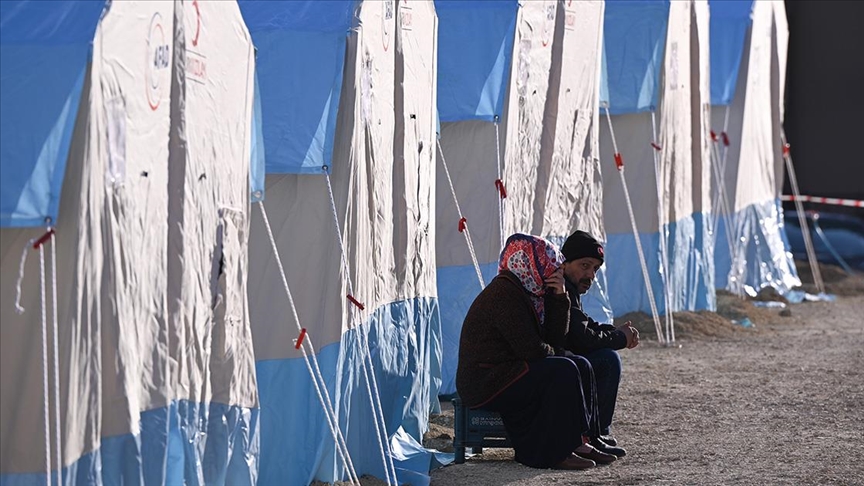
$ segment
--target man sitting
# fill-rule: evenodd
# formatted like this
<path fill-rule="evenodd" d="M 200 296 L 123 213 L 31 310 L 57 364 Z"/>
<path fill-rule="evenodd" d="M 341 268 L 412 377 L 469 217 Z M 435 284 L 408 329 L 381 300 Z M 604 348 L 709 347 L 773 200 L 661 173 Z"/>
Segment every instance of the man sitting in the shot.
<path fill-rule="evenodd" d="M 621 457 L 626 454 L 625 449 L 617 447 L 617 442 L 610 433 L 621 375 L 621 360 L 617 350 L 636 347 L 639 343 L 638 332 L 629 321 L 617 327 L 609 324 L 601 324 L 585 314 L 582 307 L 581 296 L 589 290 L 597 272 L 604 263 L 604 251 L 602 246 L 593 236 L 583 231 L 577 231 L 568 237 L 561 249 L 565 259 L 563 266 L 565 281 L 565 287 L 571 301 L 569 328 L 566 338 L 566 347 L 568 351 L 587 359 L 592 366 L 596 378 L 601 437 L 591 442 L 599 450 Z"/>

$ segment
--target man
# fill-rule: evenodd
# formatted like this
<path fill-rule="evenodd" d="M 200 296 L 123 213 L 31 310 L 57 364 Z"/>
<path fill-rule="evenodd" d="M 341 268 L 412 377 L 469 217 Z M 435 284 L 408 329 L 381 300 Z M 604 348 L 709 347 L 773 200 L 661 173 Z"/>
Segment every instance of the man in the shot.
<path fill-rule="evenodd" d="M 577 231 L 568 237 L 561 249 L 565 259 L 563 266 L 565 279 L 565 286 L 571 302 L 569 329 L 566 339 L 566 347 L 568 351 L 585 358 L 591 363 L 596 378 L 601 438 L 591 444 L 599 450 L 621 457 L 626 454 L 623 448 L 617 447 L 617 442 L 610 434 L 621 374 L 621 359 L 616 350 L 635 348 L 639 343 L 638 332 L 629 321 L 617 327 L 609 324 L 601 324 L 585 314 L 582 308 L 581 296 L 589 290 L 597 272 L 604 263 L 604 251 L 602 246 L 593 236 L 583 231 Z"/>

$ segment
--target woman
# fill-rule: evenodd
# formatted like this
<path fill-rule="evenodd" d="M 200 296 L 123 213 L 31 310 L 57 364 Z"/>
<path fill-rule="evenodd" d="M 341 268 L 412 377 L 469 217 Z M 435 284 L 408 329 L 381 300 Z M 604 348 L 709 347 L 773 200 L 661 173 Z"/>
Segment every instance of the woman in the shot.
<path fill-rule="evenodd" d="M 556 357 L 556 348 L 562 349 L 568 326 L 570 302 L 565 290 L 562 268 L 563 257 L 555 246 L 542 238 L 515 233 L 507 240 L 499 262 L 499 273 L 477 297 L 468 312 L 462 328 L 456 382 L 458 392 L 465 406 L 499 412 L 515 450 L 515 459 L 522 464 L 537 468 L 582 469 L 594 466 L 596 462 L 607 464 L 615 460 L 614 456 L 597 451 L 588 442 L 600 433 L 597 424 L 596 397 L 590 365 L 582 358 Z"/>

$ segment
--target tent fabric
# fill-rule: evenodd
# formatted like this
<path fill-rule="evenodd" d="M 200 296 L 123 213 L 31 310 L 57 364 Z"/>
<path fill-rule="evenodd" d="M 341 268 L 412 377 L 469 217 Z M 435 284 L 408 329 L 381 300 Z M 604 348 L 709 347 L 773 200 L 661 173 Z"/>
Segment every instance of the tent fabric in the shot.
<path fill-rule="evenodd" d="M 800 284 L 783 227 L 782 207 L 779 201 L 783 172 L 780 138 L 782 118 L 782 97 L 785 80 L 785 56 L 788 33 L 785 29 L 785 14 L 782 2 L 753 2 L 752 23 L 744 44 L 744 50 L 734 98 L 728 109 L 730 122 L 728 136 L 730 141 L 724 175 L 726 195 L 732 206 L 727 214 L 722 207 L 716 210 L 722 214 L 717 234 L 716 257 L 716 287 L 754 294 L 769 285 L 782 293 Z M 714 109 L 711 114 L 714 127 L 723 127 L 726 110 Z M 727 244 L 726 234 L 731 234 L 734 245 Z"/>
<path fill-rule="evenodd" d="M 345 41 L 354 12 L 354 0 L 342 0 L 318 2 L 241 0 L 240 7 L 257 49 L 257 65 L 258 85 L 264 102 L 260 113 L 267 173 L 302 174 L 321 174 L 331 162 L 345 53 Z"/>
<path fill-rule="evenodd" d="M 711 104 L 716 105 L 729 105 L 735 95 L 735 90 L 743 53 L 745 38 L 751 23 L 751 13 L 753 9 L 753 0 L 709 0 L 710 14 Z"/>
<path fill-rule="evenodd" d="M 692 2 L 671 2 L 667 11 L 668 19 L 654 19 L 657 24 L 666 26 L 661 62 L 662 74 L 658 98 L 659 106 L 655 114 L 641 113 L 636 106 L 631 114 L 611 116 L 618 147 L 624 159 L 624 169 L 641 245 L 645 256 L 656 306 L 661 315 L 669 311 L 706 309 L 714 305 L 712 278 L 713 270 L 702 214 L 705 182 L 707 163 L 704 144 L 705 130 L 700 117 L 707 105 L 698 78 L 691 75 L 700 63 L 697 11 Z M 604 124 L 600 131 L 604 176 L 604 215 L 607 233 L 606 274 L 612 309 L 617 316 L 633 311 L 651 312 L 651 304 L 641 273 L 638 253 L 621 181 L 616 172 L 611 134 Z M 656 5 L 639 3 L 639 7 L 629 4 L 628 18 L 652 18 L 638 13 L 640 7 L 652 12 Z M 637 62 L 644 78 L 651 77 L 654 69 L 651 65 Z M 624 53 L 638 48 L 637 41 L 627 39 L 620 48 Z M 624 82 L 621 92 L 636 96 L 640 88 Z M 611 2 L 607 6 L 606 28 L 616 24 L 616 16 L 609 17 Z M 621 72 L 633 69 L 609 63 L 607 67 L 610 71 Z M 659 150 L 651 146 L 655 123 Z M 665 293 L 668 287 L 671 299 L 666 302 Z M 694 148 L 699 158 L 694 160 Z M 617 25 L 612 33 L 620 31 Z"/>
<path fill-rule="evenodd" d="M 599 80 L 600 45 L 603 4 L 595 2 L 574 2 L 569 6 L 550 1 L 524 3 L 518 8 L 504 114 L 496 130 L 495 124 L 475 119 L 445 122 L 442 115 L 441 137 L 442 157 L 447 162 L 458 202 L 466 219 L 484 282 L 496 275 L 502 236 L 516 232 L 541 234 L 562 242 L 577 226 L 603 232 L 599 210 L 601 197 L 597 157 L 597 84 Z M 459 218 L 445 173 L 439 169 L 437 189 L 438 239 L 436 243 L 437 274 L 442 326 L 442 394 L 455 393 L 455 375 L 461 326 L 468 308 L 481 289 L 464 237 L 458 230 Z M 496 187 L 498 157 L 497 150 L 501 153 L 502 179 L 505 187 L 503 235 L 499 224 L 499 194 Z M 460 50 L 442 44 L 438 52 L 443 67 L 449 58 L 461 56 Z M 447 17 L 441 17 L 442 32 L 446 31 Z M 452 29 L 450 36 L 465 34 Z M 543 124 L 557 117 L 558 122 Z"/>
<path fill-rule="evenodd" d="M 56 225 L 67 158 L 92 41 L 96 26 L 105 3 L 97 2 L 12 0 L 0 3 L 0 56 L 3 60 L 0 70 L 0 103 L 3 107 L 0 115 L 0 227 L 23 227 Z"/>
<path fill-rule="evenodd" d="M 426 485 L 433 456 L 419 446 L 437 395 L 440 336 L 434 266 L 435 57 L 437 22 L 432 2 L 359 2 L 347 39 L 343 84 L 339 104 L 331 177 L 336 216 L 332 212 L 325 175 L 273 174 L 267 151 L 266 208 L 300 321 L 315 347 L 316 356 L 357 473 L 386 477 L 376 436 L 364 370 L 364 341 L 368 340 L 375 380 L 378 384 L 388 438 L 395 453 L 394 461 L 400 481 Z M 314 480 L 330 482 L 345 480 L 347 473 L 338 454 L 301 352 L 293 347 L 298 332 L 262 218 L 258 214 L 251 223 L 249 295 L 261 406 L 261 455 L 259 485 L 307 484 Z M 266 90 L 261 91 L 262 107 L 273 104 Z M 349 293 L 365 306 L 361 310 L 345 298 Z M 267 149 L 268 119 L 264 116 L 263 127 Z M 339 254 L 344 246 L 347 268 L 343 267 Z"/>
<path fill-rule="evenodd" d="M 245 275 L 253 60 L 251 41 L 235 2 L 181 3 L 180 2 L 114 2 L 94 30 L 92 63 L 87 67 L 82 100 L 71 141 L 57 234 L 60 407 L 64 482 L 78 484 L 254 484 L 257 476 L 257 397 L 246 301 Z M 4 304 L 2 312 L 2 371 L 0 375 L 1 483 L 12 485 L 44 484 L 45 476 L 41 375 L 39 273 L 31 258 L 25 268 L 21 316 Z M 20 252 L 35 230 L 3 228 L 0 258 L 3 299 L 13 296 Z"/>
<path fill-rule="evenodd" d="M 670 0 L 606 0 L 604 23 L 603 67 L 600 88 L 600 98 L 602 106 L 607 106 L 611 114 L 622 114 L 642 112 L 655 110 L 658 105 L 657 100 L 670 4 Z"/>
<path fill-rule="evenodd" d="M 439 48 L 441 52 L 458 52 L 459 56 L 449 55 L 439 59 L 438 82 L 438 110 L 441 122 L 468 120 L 493 121 L 502 117 L 510 67 L 518 8 L 517 0 L 470 0 L 466 1 L 436 0 L 435 4 L 440 23 Z"/>
<path fill-rule="evenodd" d="M 685 308 L 707 309 L 712 311 L 716 309 L 715 274 L 715 241 L 711 224 L 713 211 L 711 185 L 713 169 L 711 155 L 711 114 L 710 91 L 711 86 L 710 71 L 710 13 L 708 0 L 694 0 L 693 5 L 694 20 L 691 24 L 691 110 L 692 122 L 691 126 L 693 173 L 693 193 L 694 245 L 700 252 L 699 257 L 696 261 L 698 270 L 694 295 L 696 299 L 694 305 L 689 305 Z"/>

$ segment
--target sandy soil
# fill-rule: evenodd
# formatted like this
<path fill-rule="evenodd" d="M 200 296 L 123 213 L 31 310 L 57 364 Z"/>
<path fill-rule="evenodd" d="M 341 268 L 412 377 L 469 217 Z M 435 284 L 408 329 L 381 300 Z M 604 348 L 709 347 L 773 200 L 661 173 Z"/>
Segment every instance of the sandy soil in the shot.
<path fill-rule="evenodd" d="M 613 464 L 579 472 L 530 469 L 514 462 L 511 449 L 487 449 L 460 465 L 451 465 L 432 472 L 432 485 L 671 484 L 763 485 L 768 484 L 864 484 L 864 323 L 864 276 L 847 277 L 835 267 L 822 267 L 828 291 L 838 296 L 836 302 L 808 302 L 790 305 L 785 309 L 756 308 L 752 300 L 771 300 L 778 297 L 765 294 L 747 301 L 722 292 L 718 297 L 718 312 L 675 313 L 676 345 L 669 347 L 657 344 L 653 321 L 645 315 L 626 315 L 640 328 L 643 339 L 639 348 L 623 351 L 624 373 L 613 432 L 629 455 Z M 452 452 L 452 408 L 432 417 L 432 425 L 424 445 Z M 755 325 L 747 329 L 730 321 L 746 317 Z M 809 268 L 798 264 L 802 280 L 808 280 Z M 807 282 L 803 288 L 814 291 Z"/>

